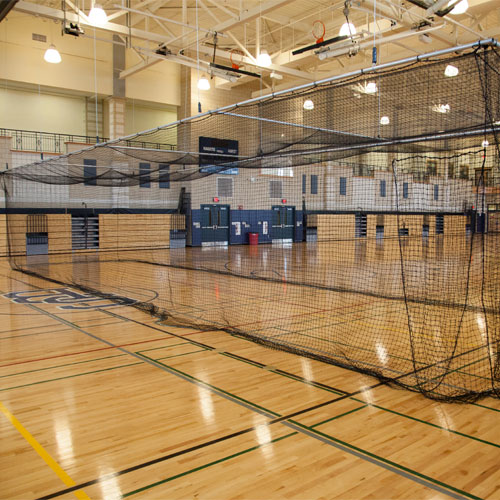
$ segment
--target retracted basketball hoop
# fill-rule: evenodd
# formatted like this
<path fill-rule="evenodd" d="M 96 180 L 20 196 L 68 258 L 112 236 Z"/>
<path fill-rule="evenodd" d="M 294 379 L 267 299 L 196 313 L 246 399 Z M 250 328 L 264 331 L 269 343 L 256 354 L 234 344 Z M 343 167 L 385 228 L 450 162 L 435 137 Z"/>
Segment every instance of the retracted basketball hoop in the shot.
<path fill-rule="evenodd" d="M 236 70 L 239 70 L 241 66 L 243 56 L 243 52 L 241 50 L 237 49 L 232 49 L 230 52 L 230 60 L 232 68 Z"/>
<path fill-rule="evenodd" d="M 317 44 L 321 43 L 324 41 L 324 37 L 326 30 L 325 26 L 323 22 L 319 20 L 315 20 L 313 24 L 312 33 L 315 39 Z"/>

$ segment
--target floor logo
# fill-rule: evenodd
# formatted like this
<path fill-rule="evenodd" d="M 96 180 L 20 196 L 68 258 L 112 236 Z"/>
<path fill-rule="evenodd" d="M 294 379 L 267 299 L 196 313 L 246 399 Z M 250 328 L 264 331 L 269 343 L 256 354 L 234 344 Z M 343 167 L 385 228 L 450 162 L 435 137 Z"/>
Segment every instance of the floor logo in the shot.
<path fill-rule="evenodd" d="M 136 300 L 131 299 L 112 294 L 108 294 L 109 298 L 105 298 L 97 297 L 91 294 L 80 292 L 70 288 L 52 288 L 54 289 L 35 290 L 7 293 L 2 296 L 18 304 L 57 304 L 59 309 L 82 310 L 105 308 L 134 304 Z"/>

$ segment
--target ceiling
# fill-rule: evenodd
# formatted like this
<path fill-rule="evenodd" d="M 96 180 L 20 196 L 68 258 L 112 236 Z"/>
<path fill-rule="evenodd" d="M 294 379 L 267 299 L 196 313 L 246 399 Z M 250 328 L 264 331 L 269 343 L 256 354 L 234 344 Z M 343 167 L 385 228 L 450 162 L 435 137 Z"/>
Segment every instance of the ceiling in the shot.
<path fill-rule="evenodd" d="M 105 0 L 100 2 L 108 16 L 108 22 L 99 29 L 99 35 L 111 41 L 111 37 L 102 35 L 106 32 L 116 34 L 115 43 L 122 43 L 139 54 L 141 62 L 125 69 L 120 76 L 125 78 L 166 59 L 190 67 L 198 67 L 198 60 L 203 71 L 210 72 L 208 65 L 213 60 L 215 40 L 215 63 L 229 67 L 233 62 L 246 71 L 262 74 L 262 78 L 231 74 L 233 82 L 217 77 L 217 87 L 228 88 L 245 85 L 255 95 L 298 85 L 372 65 L 372 48 L 377 47 L 377 60 L 379 64 L 475 41 L 500 36 L 500 2 L 496 0 L 468 0 L 469 9 L 461 15 L 443 14 L 449 0 L 353 0 L 347 1 L 321 0 Z M 16 10 L 34 15 L 77 23 L 84 31 L 90 24 L 88 16 L 92 0 L 39 0 L 35 2 L 20 0 L 13 6 Z M 346 14 L 358 31 L 355 37 L 337 41 L 332 44 L 293 55 L 293 50 L 317 43 L 313 31 L 319 36 L 324 24 L 325 40 L 337 37 L 341 27 L 346 21 Z M 255 57 L 264 48 L 272 57 L 272 65 L 266 69 L 256 65 Z M 334 57 L 322 58 L 314 52 L 329 49 Z"/>

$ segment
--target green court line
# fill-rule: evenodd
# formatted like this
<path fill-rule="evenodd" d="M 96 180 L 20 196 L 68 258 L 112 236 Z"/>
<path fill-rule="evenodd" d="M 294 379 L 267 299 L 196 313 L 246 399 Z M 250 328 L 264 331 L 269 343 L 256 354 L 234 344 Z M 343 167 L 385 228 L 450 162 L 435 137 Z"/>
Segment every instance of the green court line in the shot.
<path fill-rule="evenodd" d="M 442 427 L 436 424 L 401 413 L 395 411 L 378 405 L 367 403 L 364 401 L 357 398 L 349 398 L 355 401 L 362 403 L 366 406 L 370 406 L 387 412 L 396 414 L 404 418 L 407 418 L 449 432 L 496 447 L 500 447 L 500 445 L 467 434 Z M 341 395 L 343 394 L 310 382 L 298 377 L 292 377 L 274 370 L 269 370 L 269 371 L 278 375 L 298 381 L 322 390 L 328 392 L 332 392 Z M 220 353 L 238 361 L 246 363 L 261 369 L 265 369 L 263 367 L 251 362 L 251 360 L 244 360 L 234 356 L 230 356 L 229 353 Z M 321 425 L 321 423 L 319 423 L 314 426 Z M 357 409 L 363 408 L 361 407 Z"/>
<path fill-rule="evenodd" d="M 340 392 L 328 387 L 321 386 L 315 382 L 306 380 L 301 377 L 297 375 L 284 373 L 276 370 L 265 370 L 267 371 L 295 381 L 298 381 L 310 386 L 323 389 L 324 391 L 340 395 L 346 394 L 346 392 Z M 228 357 L 237 361 L 239 361 L 261 369 L 265 369 L 265 367 L 253 362 L 250 360 L 242 359 L 237 356 L 227 352 L 219 352 L 218 354 Z"/>
<path fill-rule="evenodd" d="M 489 445 L 500 448 L 500 444 L 498 444 L 470 435 L 451 429 L 440 426 L 440 425 L 405 414 L 371 403 L 367 403 L 364 401 L 353 397 L 352 400 L 362 403 L 364 403 L 368 406 L 409 419 L 433 427 L 464 437 Z"/>
<path fill-rule="evenodd" d="M 47 332 L 33 333 L 21 335 L 17 335 L 5 337 L 0 337 L 0 341 L 3 340 L 13 340 L 21 338 L 47 334 L 53 334 L 66 331 L 71 331 L 69 328 L 67 329 L 54 332 Z"/>
<path fill-rule="evenodd" d="M 185 377 L 196 381 L 197 379 L 180 371 L 170 367 L 161 363 L 156 363 L 164 366 L 168 369 L 178 373 Z M 341 443 L 343 442 L 334 438 L 330 436 L 325 435 L 327 439 Z M 197 382 L 208 387 L 214 387 L 206 383 L 201 381 Z M 319 436 L 323 433 L 313 430 L 309 432 L 311 432 Z M 300 424 L 294 424 L 305 429 L 307 429 L 307 427 Z M 385 459 L 379 459 L 383 462 L 389 463 L 393 463 Z M 439 481 L 430 479 L 430 481 L 440 485 Z M 419 473 L 415 473 L 415 475 L 425 478 L 427 476 L 420 475 Z M 154 361 L 146 356 L 141 354 L 141 357 Z M 346 444 L 346 447 L 353 449 L 357 448 Z M 470 498 L 478 498 L 468 494 L 464 494 Z M 219 389 L 214 388 L 222 393 L 226 392 L 225 391 Z M 245 401 L 241 398 L 234 397 L 242 402 Z M 446 486 L 448 489 L 455 490 L 455 488 Z M 399 466 L 401 470 L 405 470 L 404 466 Z M 368 452 L 364 453 L 368 456 L 372 455 Z M 44 311 L 48 316 L 54 316 Z M 231 394 L 227 392 L 225 393 L 233 397 Z M 61 321 L 66 321 L 55 317 Z M 257 405 L 253 405 L 253 406 L 257 408 Z M 79 330 L 81 328 L 75 327 Z M 168 334 L 170 332 L 164 332 Z M 138 362 L 134 364 L 139 364 Z M 272 411 L 268 413 L 273 413 Z"/>
<path fill-rule="evenodd" d="M 133 495 L 174 480 L 218 464 L 240 456 L 268 445 L 298 434 L 298 432 L 294 432 L 272 440 L 267 443 L 257 445 L 252 447 L 203 465 L 167 478 L 126 493 L 122 495 L 122 498 L 126 498 Z"/>
<path fill-rule="evenodd" d="M 0 376 L 0 378 L 12 377 L 13 376 L 49 370 L 69 366 L 97 361 L 123 356 L 126 354 L 119 354 L 121 355 L 116 355 L 99 358 L 88 360 L 53 366 L 32 370 L 21 372 L 5 375 Z"/>
<path fill-rule="evenodd" d="M 13 335 L 4 337 L 0 337 L 0 340 L 12 340 L 20 338 L 39 335 L 50 334 L 56 334 L 67 331 L 72 331 L 69 327 L 58 330 L 34 333 L 30 333 L 18 335 Z"/>
<path fill-rule="evenodd" d="M 155 350 L 166 349 L 172 347 L 178 346 L 191 344 L 192 345 L 189 341 L 185 341 L 187 342 L 183 342 L 176 344 L 174 344 L 166 346 L 153 348 L 150 348 L 139 351 L 136 352 L 139 353 L 147 352 Z M 169 332 L 164 332 L 167 333 Z"/>
<path fill-rule="evenodd" d="M 109 371 L 117 369 L 136 365 L 143 364 L 142 362 L 135 363 L 114 367 L 92 371 L 68 376 L 62 377 L 26 384 L 0 389 L 0 392 L 37 385 L 45 383 L 67 379 L 74 378 L 86 375 L 92 374 Z"/>
<path fill-rule="evenodd" d="M 310 429 L 313 429 L 318 426 L 326 423 L 340 418 L 347 415 L 351 414 L 367 407 L 368 405 L 365 404 L 354 409 L 343 413 L 334 417 L 319 422 L 310 426 Z M 298 424 L 299 423 L 293 420 L 290 420 L 290 422 L 293 422 Z M 349 398 L 352 399 L 354 398 Z"/>
<path fill-rule="evenodd" d="M 188 355 L 196 353 L 205 352 L 210 351 L 207 349 L 201 349 L 201 350 L 178 354 L 177 355 L 167 356 L 155 359 L 153 360 L 157 361 L 165 359 L 169 359 L 179 357 Z"/>
<path fill-rule="evenodd" d="M 330 435 L 294 421 L 294 424 L 322 437 L 337 443 L 345 447 L 384 463 L 409 474 L 420 478 L 426 481 L 450 490 L 474 500 L 483 500 L 481 498 L 471 494 L 426 475 L 413 470 L 407 467 L 380 456 Z"/>
<path fill-rule="evenodd" d="M 146 358 L 159 364 L 164 366 L 169 369 L 201 384 L 227 395 L 248 405 L 259 409 L 269 413 L 277 417 L 281 417 L 281 415 L 257 404 L 235 395 L 229 392 L 208 383 L 189 374 L 182 371 L 166 364 L 153 359 L 143 354 L 137 353 L 140 356 Z"/>
<path fill-rule="evenodd" d="M 472 403 L 473 405 L 487 409 L 492 411 L 499 412 L 500 412 L 500 409 L 498 409 L 484 405 L 477 403 Z"/>
<path fill-rule="evenodd" d="M 293 423 L 318 435 L 343 445 L 348 448 L 356 451 L 409 474 L 445 488 L 459 493 L 469 498 L 476 500 L 481 500 L 480 498 L 462 491 L 459 489 L 449 485 L 401 465 L 350 444 L 309 427 L 294 421 L 290 419 L 289 422 Z M 258 406 L 221 389 L 206 383 L 192 376 L 165 364 L 165 366 L 170 369 L 202 384 L 224 393 L 234 398 L 256 407 L 272 413 L 271 411 Z M 363 407 L 369 406 L 365 402 L 361 402 L 366 405 Z M 354 398 L 349 398 L 351 399 L 360 402 Z M 346 414 L 351 413 L 354 411 L 346 412 Z M 356 410 L 361 409 L 362 407 L 355 409 Z M 342 414 L 337 417 L 340 418 Z"/>

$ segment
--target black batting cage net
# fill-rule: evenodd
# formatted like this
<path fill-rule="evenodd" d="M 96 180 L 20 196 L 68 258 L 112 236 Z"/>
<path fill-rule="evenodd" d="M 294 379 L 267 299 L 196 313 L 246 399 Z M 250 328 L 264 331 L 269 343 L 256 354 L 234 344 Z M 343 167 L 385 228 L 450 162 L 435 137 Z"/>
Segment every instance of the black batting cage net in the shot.
<path fill-rule="evenodd" d="M 500 52 L 494 41 L 464 50 L 357 73 L 213 111 L 149 131 L 3 172 L 0 179 L 4 190 L 9 259 L 13 268 L 115 303 L 134 306 L 157 316 L 165 323 L 207 330 L 220 329 L 265 345 L 372 375 L 384 381 L 444 401 L 471 401 L 486 395 L 500 397 L 500 173 L 499 150 L 500 114 Z"/>

